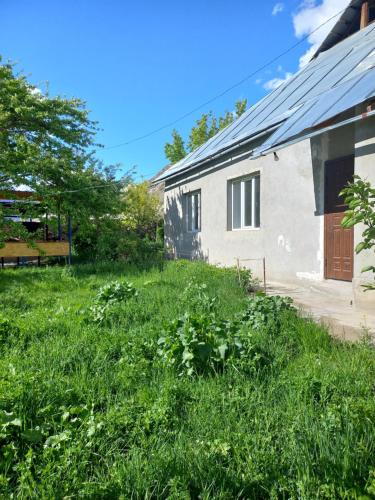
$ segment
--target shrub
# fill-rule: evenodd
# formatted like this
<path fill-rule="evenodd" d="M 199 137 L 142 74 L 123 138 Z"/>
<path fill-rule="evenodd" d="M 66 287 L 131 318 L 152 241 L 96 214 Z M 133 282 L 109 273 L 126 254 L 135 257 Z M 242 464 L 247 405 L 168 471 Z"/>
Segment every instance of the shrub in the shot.
<path fill-rule="evenodd" d="M 216 313 L 217 308 L 218 300 L 217 296 L 210 296 L 208 293 L 208 289 L 207 284 L 203 283 L 198 283 L 194 280 L 191 280 L 188 284 L 184 291 L 182 295 L 181 302 L 182 309 L 185 311 L 190 312 L 197 314 L 204 314 L 211 315 Z"/>
<path fill-rule="evenodd" d="M 95 323 L 103 323 L 107 317 L 109 309 L 116 304 L 125 302 L 138 296 L 138 293 L 132 283 L 126 282 L 114 281 L 105 285 L 100 288 L 94 302 L 94 305 L 90 308 L 91 318 Z"/>
<path fill-rule="evenodd" d="M 252 271 L 250 269 L 243 267 L 244 268 L 237 267 L 239 268 L 236 268 L 239 283 L 241 287 L 244 291 L 248 293 L 255 292 L 259 285 L 259 281 L 258 279 L 253 277 Z"/>
<path fill-rule="evenodd" d="M 275 296 L 268 296 L 262 293 L 258 293 L 258 294 L 249 299 L 247 307 L 241 317 L 241 321 L 250 325 L 255 330 L 267 329 L 268 332 L 272 333 L 276 333 L 280 330 L 280 326 L 284 312 L 287 311 L 296 312 L 295 308 L 292 304 L 293 300 L 289 297 Z"/>
<path fill-rule="evenodd" d="M 225 366 L 236 365 L 256 371 L 267 363 L 267 355 L 252 341 L 252 337 L 247 330 L 242 328 L 238 321 L 218 320 L 213 316 L 184 314 L 184 316 L 169 323 L 164 331 L 164 335 L 158 341 L 159 348 L 158 353 L 165 365 L 175 368 L 180 375 L 194 375 L 221 372 Z"/>
<path fill-rule="evenodd" d="M 119 302 L 127 300 L 138 295 L 137 291 L 134 287 L 132 283 L 127 282 L 113 281 L 101 287 L 96 297 L 96 302 L 104 304 Z"/>

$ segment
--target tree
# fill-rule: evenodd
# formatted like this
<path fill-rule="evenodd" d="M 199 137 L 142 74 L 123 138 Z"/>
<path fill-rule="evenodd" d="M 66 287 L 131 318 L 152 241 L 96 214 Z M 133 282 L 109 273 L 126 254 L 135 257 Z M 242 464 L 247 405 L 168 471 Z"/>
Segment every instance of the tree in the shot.
<path fill-rule="evenodd" d="M 45 95 L 38 89 L 29 83 L 24 76 L 14 74 L 14 65 L 0 63 L 0 190 L 4 192 L 11 190 L 20 185 L 26 185 L 34 194 L 34 199 L 43 199 L 43 209 L 47 207 L 50 212 L 70 213 L 82 224 L 91 217 L 114 211 L 119 197 L 123 183 L 115 180 L 115 167 L 104 168 L 102 164 L 95 159 L 92 149 L 96 146 L 94 139 L 97 128 L 96 123 L 91 121 L 84 102 L 79 99 L 70 99 Z M 11 231 L 20 231 L 20 224 L 15 228 L 4 219 L 5 215 L 3 211 L 0 215 L 0 245 Z"/>
<path fill-rule="evenodd" d="M 184 142 L 180 134 L 175 130 L 172 131 L 172 136 L 173 140 L 172 144 L 167 143 L 165 146 L 165 155 L 172 164 L 185 157 L 188 153 L 193 151 L 206 142 L 218 132 L 229 125 L 246 111 L 247 103 L 247 99 L 236 101 L 235 106 L 235 113 L 226 111 L 225 114 L 217 119 L 211 111 L 202 115 L 196 122 L 195 126 L 193 126 L 189 135 L 188 150 L 185 150 L 184 146 Z"/>
<path fill-rule="evenodd" d="M 145 181 L 140 183 L 131 183 L 124 192 L 123 199 L 124 205 L 122 219 L 126 229 L 135 231 L 141 236 L 147 235 L 153 239 L 156 237 L 156 229 L 161 217 L 161 203 L 158 195 L 149 191 L 149 181 Z"/>
<path fill-rule="evenodd" d="M 211 112 L 210 113 L 201 115 L 201 118 L 196 121 L 196 125 L 192 128 L 190 133 L 188 146 L 190 151 L 193 151 L 203 144 L 209 139 L 215 135 L 217 131 L 216 119 Z"/>
<path fill-rule="evenodd" d="M 163 240 L 158 233 L 163 229 L 159 195 L 149 192 L 149 183 L 146 181 L 139 183 L 130 182 L 122 194 L 120 211 L 116 217 L 105 215 L 94 220 L 80 231 L 76 241 L 75 246 L 80 256 L 94 260 L 114 260 L 123 259 L 130 262 L 146 264 L 159 263 L 163 256 Z"/>
<path fill-rule="evenodd" d="M 186 156 L 186 151 L 184 146 L 184 142 L 180 134 L 174 129 L 172 132 L 172 143 L 166 143 L 164 148 L 167 159 L 173 164 L 177 162 Z"/>
<path fill-rule="evenodd" d="M 345 216 L 342 221 L 343 228 L 350 228 L 357 224 L 362 223 L 365 228 L 362 234 L 362 241 L 356 246 L 355 251 L 357 254 L 365 250 L 375 249 L 375 188 L 372 188 L 370 182 L 362 180 L 359 176 L 355 176 L 354 181 L 351 183 L 342 191 L 341 195 L 345 197 L 345 201 L 348 205 L 349 209 L 346 211 Z M 375 265 L 370 265 L 362 269 L 362 272 L 372 271 L 375 279 Z M 375 282 L 364 285 L 365 290 L 375 290 Z"/>

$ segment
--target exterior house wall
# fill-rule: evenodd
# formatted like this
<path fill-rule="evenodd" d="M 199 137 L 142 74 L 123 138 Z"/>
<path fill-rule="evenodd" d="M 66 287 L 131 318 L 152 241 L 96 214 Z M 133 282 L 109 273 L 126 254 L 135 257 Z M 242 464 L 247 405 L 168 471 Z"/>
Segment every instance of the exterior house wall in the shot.
<path fill-rule="evenodd" d="M 277 162 L 272 154 L 253 160 L 245 158 L 237 160 L 228 158 L 224 166 L 213 171 L 199 172 L 179 182 L 167 181 L 165 196 L 165 223 L 166 244 L 180 257 L 202 257 L 212 263 L 229 266 L 235 265 L 237 259 L 259 259 L 259 261 L 246 262 L 260 277 L 262 270 L 261 259 L 266 258 L 267 277 L 276 280 L 297 279 L 302 276 L 321 280 L 323 273 L 323 258 L 321 249 L 323 232 L 320 210 L 322 193 L 316 179 L 320 182 L 321 176 L 320 172 L 314 172 L 309 141 L 304 141 L 279 152 Z M 251 174 L 260 171 L 260 197 L 261 227 L 257 229 L 228 230 L 228 185 L 233 179 Z M 184 194 L 201 189 L 201 231 L 197 233 L 187 233 L 184 218 Z"/>
<path fill-rule="evenodd" d="M 375 117 L 371 117 L 358 123 L 355 128 L 355 173 L 364 179 L 370 181 L 371 185 L 375 188 Z M 362 252 L 354 257 L 354 276 L 353 281 L 354 299 L 357 304 L 375 311 L 375 301 L 374 292 L 363 292 L 362 285 L 374 279 L 372 273 L 361 273 L 362 268 L 369 265 L 375 265 L 375 257 L 373 249 Z M 354 247 L 362 240 L 361 236 L 364 229 L 363 225 L 359 225 L 354 228 Z"/>
<path fill-rule="evenodd" d="M 249 151 L 239 151 L 243 155 L 236 158 L 225 158 L 219 163 L 209 162 L 204 170 L 187 172 L 179 178 L 167 180 L 164 199 L 166 244 L 177 257 L 193 258 L 197 257 L 205 259 L 214 264 L 233 266 L 237 259 L 266 259 L 267 280 L 293 283 L 302 279 L 324 280 L 324 169 L 325 161 L 355 154 L 355 173 L 370 178 L 375 185 L 375 125 L 372 119 L 356 125 L 349 125 L 287 147 L 277 152 L 278 160 L 272 154 L 252 160 L 248 159 Z M 228 211 L 230 207 L 228 184 L 233 179 L 260 171 L 260 196 L 261 228 L 255 229 L 231 230 L 228 226 Z M 188 234 L 185 221 L 184 194 L 201 189 L 201 232 Z M 358 280 L 363 281 L 360 270 L 370 257 L 368 253 L 355 256 L 354 281 L 358 289 Z M 260 260 L 245 262 L 260 278 L 263 272 Z M 360 228 L 355 228 L 355 241 L 360 241 Z"/>

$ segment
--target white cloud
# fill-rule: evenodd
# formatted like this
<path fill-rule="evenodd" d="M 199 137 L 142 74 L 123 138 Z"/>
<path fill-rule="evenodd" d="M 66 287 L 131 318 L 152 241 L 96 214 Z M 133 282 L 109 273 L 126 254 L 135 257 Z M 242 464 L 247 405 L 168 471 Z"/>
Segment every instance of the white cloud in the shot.
<path fill-rule="evenodd" d="M 255 80 L 255 82 L 258 86 L 259 85 L 262 83 L 262 80 L 263 79 L 259 78 Z"/>
<path fill-rule="evenodd" d="M 341 14 L 337 16 L 315 32 L 314 31 L 322 24 L 348 6 L 350 0 L 323 0 L 319 3 L 315 0 L 304 0 L 300 6 L 298 12 L 293 15 L 293 21 L 295 34 L 299 39 L 307 35 L 311 46 L 305 54 L 300 59 L 300 67 L 305 66 L 310 60 L 314 54 L 338 20 Z"/>
<path fill-rule="evenodd" d="M 266 82 L 265 82 L 263 86 L 265 90 L 274 90 L 276 89 L 285 82 L 290 79 L 293 75 L 292 73 L 288 72 L 286 72 L 284 77 L 282 78 L 274 78 Z"/>
<path fill-rule="evenodd" d="M 272 16 L 275 16 L 283 11 L 285 7 L 284 3 L 283 3 L 279 2 L 281 3 L 276 3 L 273 8 L 272 12 Z"/>

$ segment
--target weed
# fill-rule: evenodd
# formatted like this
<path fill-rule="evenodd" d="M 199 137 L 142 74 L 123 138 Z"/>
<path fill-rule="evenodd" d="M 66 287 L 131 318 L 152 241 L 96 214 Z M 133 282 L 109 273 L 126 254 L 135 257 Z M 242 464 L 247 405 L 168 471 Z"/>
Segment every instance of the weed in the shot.
<path fill-rule="evenodd" d="M 284 299 L 255 296 L 250 300 L 238 282 L 237 271 L 184 261 L 167 263 L 162 272 L 147 265 L 142 268 L 117 262 L 78 265 L 64 272 L 59 267 L 6 269 L 0 273 L 1 331 L 3 346 L 0 350 L 0 498 L 300 498 L 373 498 L 375 489 L 374 468 L 375 403 L 374 398 L 375 352 L 371 341 L 348 344 L 331 339 L 323 327 L 300 317 Z M 106 308 L 105 319 L 99 324 L 87 319 L 87 312 L 94 304 Z M 124 282 L 125 275 L 132 287 L 107 284 Z"/>

